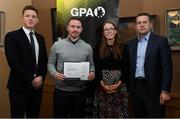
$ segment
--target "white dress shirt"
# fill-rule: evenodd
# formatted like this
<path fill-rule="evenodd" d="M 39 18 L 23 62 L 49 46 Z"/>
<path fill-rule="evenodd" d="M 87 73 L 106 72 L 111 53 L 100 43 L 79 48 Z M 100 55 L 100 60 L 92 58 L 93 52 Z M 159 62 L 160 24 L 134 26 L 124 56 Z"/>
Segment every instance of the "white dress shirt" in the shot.
<path fill-rule="evenodd" d="M 39 45 L 37 39 L 35 35 L 35 32 L 34 31 L 30 31 L 30 30 L 24 27 L 22 27 L 25 33 L 29 40 L 30 44 L 31 44 L 30 36 L 29 33 L 32 32 L 33 32 L 33 35 L 35 47 L 36 61 L 36 66 L 38 64 L 39 50 Z"/>

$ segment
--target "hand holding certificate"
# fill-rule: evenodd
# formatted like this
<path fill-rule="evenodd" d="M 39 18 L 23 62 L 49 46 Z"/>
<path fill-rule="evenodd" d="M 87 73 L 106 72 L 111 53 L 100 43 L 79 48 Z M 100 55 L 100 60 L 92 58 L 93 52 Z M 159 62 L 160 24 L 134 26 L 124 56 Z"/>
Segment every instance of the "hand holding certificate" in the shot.
<path fill-rule="evenodd" d="M 90 63 L 88 62 L 64 62 L 64 74 L 66 78 L 72 78 L 70 79 L 74 78 L 75 79 L 88 80 L 89 70 Z"/>

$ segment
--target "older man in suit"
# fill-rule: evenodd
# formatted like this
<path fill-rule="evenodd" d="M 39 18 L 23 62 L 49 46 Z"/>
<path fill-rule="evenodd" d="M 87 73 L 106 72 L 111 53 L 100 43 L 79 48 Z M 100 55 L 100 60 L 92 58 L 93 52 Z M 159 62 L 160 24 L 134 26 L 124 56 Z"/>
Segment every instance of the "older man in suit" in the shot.
<path fill-rule="evenodd" d="M 20 29 L 7 33 L 5 37 L 5 52 L 6 56 L 10 69 L 10 74 L 8 82 L 7 87 L 9 90 L 9 94 L 11 113 L 11 117 L 14 118 L 22 118 L 26 115 L 27 118 L 35 118 L 39 117 L 40 107 L 41 104 L 42 90 L 43 83 L 47 72 L 47 56 L 44 38 L 43 36 L 35 32 L 34 29 L 36 25 L 38 22 L 38 13 L 37 9 L 32 6 L 25 6 L 22 12 L 22 21 L 23 25 Z"/>
<path fill-rule="evenodd" d="M 152 22 L 149 14 L 147 13 L 141 13 L 137 15 L 136 19 L 136 23 L 137 37 L 129 42 L 127 45 L 125 56 L 125 68 L 129 68 L 128 69 L 123 71 L 130 71 L 128 72 L 130 73 L 124 72 L 127 73 L 126 78 L 130 80 L 130 91 L 132 96 L 134 112 L 134 116 L 137 117 L 164 117 L 164 104 L 168 101 L 170 100 L 170 94 L 172 75 L 172 64 L 171 53 L 167 38 L 157 35 L 151 32 L 152 28 Z"/>

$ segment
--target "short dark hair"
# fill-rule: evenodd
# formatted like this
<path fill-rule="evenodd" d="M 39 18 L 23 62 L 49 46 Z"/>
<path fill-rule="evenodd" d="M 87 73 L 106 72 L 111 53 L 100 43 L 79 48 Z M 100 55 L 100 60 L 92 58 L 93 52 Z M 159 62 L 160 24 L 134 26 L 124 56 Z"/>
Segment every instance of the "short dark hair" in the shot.
<path fill-rule="evenodd" d="M 136 18 L 137 20 L 137 17 L 142 16 L 147 16 L 148 17 L 150 22 L 152 21 L 151 15 L 148 13 L 145 12 L 137 14 Z"/>
<path fill-rule="evenodd" d="M 71 20 L 77 20 L 81 22 L 82 26 L 83 26 L 82 22 L 82 18 L 80 17 L 71 17 L 67 22 L 67 26 Z"/>
<path fill-rule="evenodd" d="M 22 11 L 22 16 L 26 10 L 32 10 L 36 12 L 38 16 L 38 11 L 35 7 L 31 5 L 28 5 L 24 7 Z"/>

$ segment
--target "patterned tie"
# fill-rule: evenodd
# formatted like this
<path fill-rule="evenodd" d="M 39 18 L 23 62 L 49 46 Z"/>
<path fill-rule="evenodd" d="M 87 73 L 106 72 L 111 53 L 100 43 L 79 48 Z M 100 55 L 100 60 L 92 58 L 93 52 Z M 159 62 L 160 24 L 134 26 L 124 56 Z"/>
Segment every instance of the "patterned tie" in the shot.
<path fill-rule="evenodd" d="M 33 35 L 35 33 L 31 32 L 29 33 L 30 37 L 31 44 L 34 60 L 35 58 L 35 62 L 36 62 L 36 58 L 35 47 Z"/>

